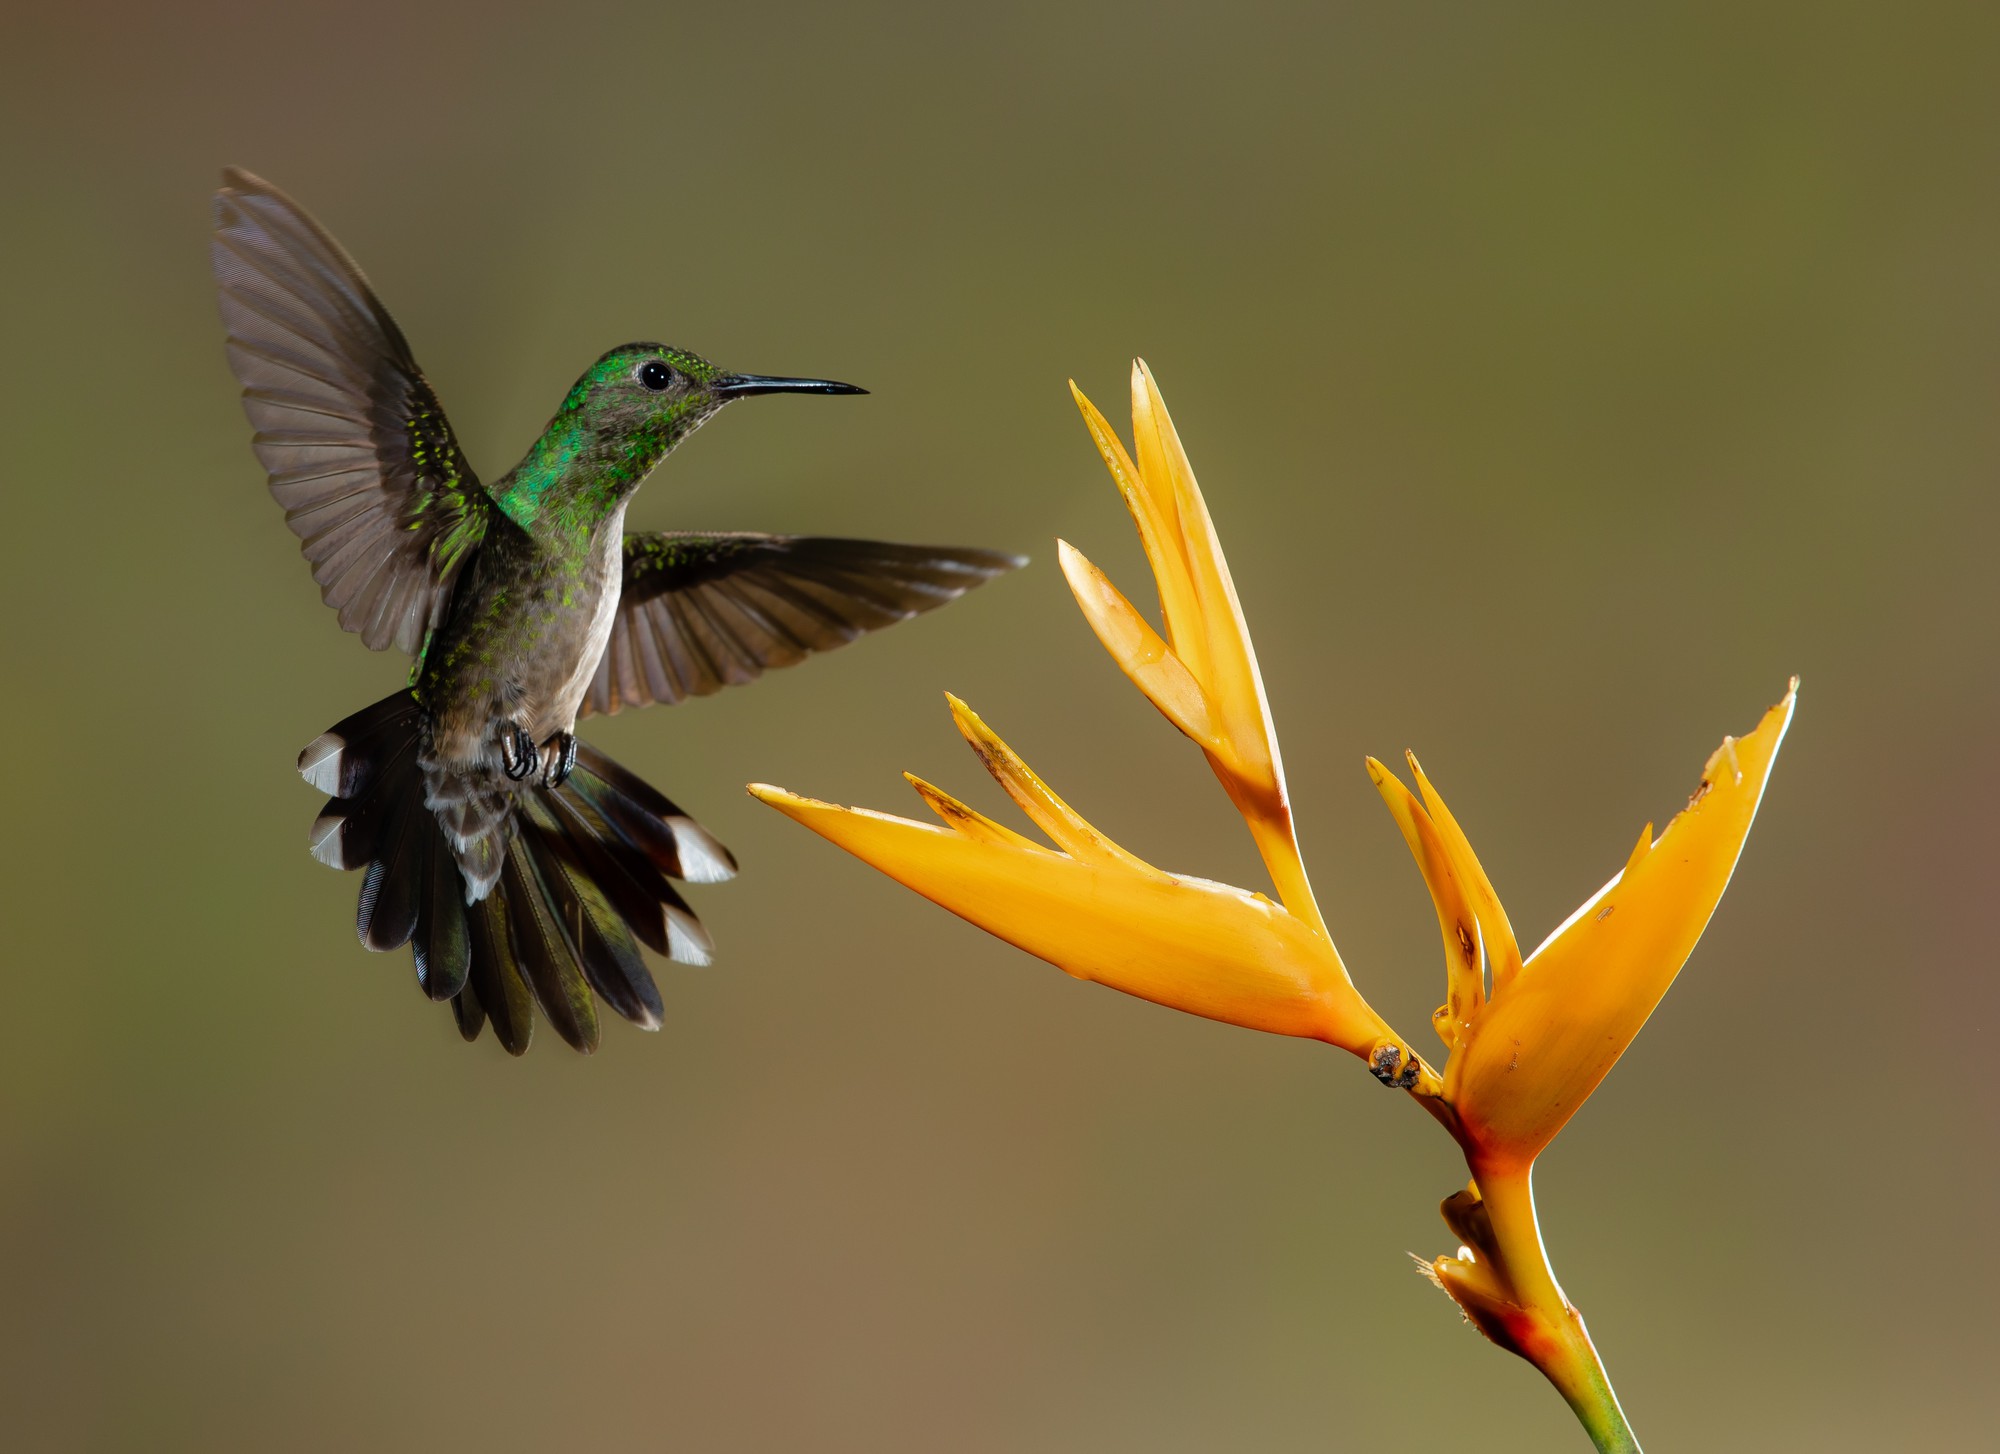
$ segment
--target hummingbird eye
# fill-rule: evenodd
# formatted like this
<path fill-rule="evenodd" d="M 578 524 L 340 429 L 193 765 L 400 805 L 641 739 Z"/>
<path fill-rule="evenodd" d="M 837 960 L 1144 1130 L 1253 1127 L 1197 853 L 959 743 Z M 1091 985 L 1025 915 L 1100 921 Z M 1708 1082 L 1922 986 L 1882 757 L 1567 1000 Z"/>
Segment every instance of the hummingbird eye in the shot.
<path fill-rule="evenodd" d="M 638 369 L 637 377 L 642 386 L 655 393 L 664 392 L 670 385 L 673 379 L 672 370 L 660 360 L 649 360 Z"/>

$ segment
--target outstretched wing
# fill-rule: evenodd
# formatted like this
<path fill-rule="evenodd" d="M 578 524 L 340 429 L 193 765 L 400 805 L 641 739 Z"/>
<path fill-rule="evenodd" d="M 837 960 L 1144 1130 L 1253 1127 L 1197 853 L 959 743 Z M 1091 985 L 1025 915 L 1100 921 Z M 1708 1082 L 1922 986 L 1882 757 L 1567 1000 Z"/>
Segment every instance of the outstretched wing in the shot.
<path fill-rule="evenodd" d="M 631 533 L 625 538 L 623 592 L 606 649 L 581 714 L 610 714 L 630 705 L 670 704 L 754 679 L 767 669 L 786 666 L 947 602 L 993 577 L 1026 563 L 1023 557 L 985 550 L 929 547 L 821 537 L 710 533 Z"/>
<path fill-rule="evenodd" d="M 372 649 L 392 645 L 414 655 L 441 614 L 453 575 L 485 532 L 490 505 L 395 322 L 375 297 L 360 271 L 331 237 L 286 195 L 245 171 L 229 169 L 217 194 L 211 252 L 232 367 L 241 384 L 255 450 L 329 606 Z"/>

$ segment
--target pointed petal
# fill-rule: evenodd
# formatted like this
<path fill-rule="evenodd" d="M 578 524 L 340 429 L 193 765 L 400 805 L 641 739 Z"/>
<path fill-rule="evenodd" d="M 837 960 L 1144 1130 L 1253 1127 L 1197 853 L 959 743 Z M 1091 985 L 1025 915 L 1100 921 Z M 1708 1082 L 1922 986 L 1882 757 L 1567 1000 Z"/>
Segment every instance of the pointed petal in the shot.
<path fill-rule="evenodd" d="M 1379 761 L 1371 757 L 1366 760 L 1368 773 L 1398 824 L 1432 895 L 1443 943 L 1447 980 L 1447 1001 L 1442 1014 L 1433 1018 L 1441 1037 L 1449 1048 L 1462 1038 L 1484 1003 L 1481 932 L 1479 923 L 1441 833 L 1409 790 Z"/>
<path fill-rule="evenodd" d="M 1484 951 L 1492 969 L 1495 990 L 1509 982 L 1521 967 L 1522 960 L 1516 937 L 1500 900 L 1460 826 L 1423 771 L 1413 752 L 1405 755 L 1418 784 L 1430 820 L 1436 828 L 1481 929 Z"/>
<path fill-rule="evenodd" d="M 1117 860 L 1088 861 L 1032 846 L 1000 845 L 934 826 L 808 799 L 768 785 L 752 784 L 750 793 L 944 908 L 1068 973 L 1189 1013 L 1264 1031 L 1326 1040 L 1365 1058 L 1385 1042 L 1401 1044 L 1360 997 L 1327 942 L 1270 900 L 1228 886 L 1134 868 Z"/>
<path fill-rule="evenodd" d="M 913 774 L 905 773 L 904 777 L 947 826 L 964 835 L 980 841 L 1003 846 L 1041 848 L 1039 844 L 978 812 L 949 794 Z"/>
<path fill-rule="evenodd" d="M 1059 561 L 1080 608 L 1096 635 L 1127 676 L 1179 730 L 1211 754 L 1230 755 L 1232 750 L 1219 731 L 1205 691 L 1171 649 L 1099 569 L 1065 541 L 1058 541 Z"/>
<path fill-rule="evenodd" d="M 1199 605 L 1204 642 L 1200 666 L 1177 635 L 1176 648 L 1206 688 L 1226 727 L 1244 776 L 1255 783 L 1257 794 L 1281 805 L 1284 797 L 1281 767 L 1261 677 L 1236 590 L 1204 500 L 1155 380 L 1142 360 L 1135 361 L 1133 378 L 1134 430 L 1141 470 L 1151 489 L 1170 494 L 1181 535 L 1181 550 Z"/>
<path fill-rule="evenodd" d="M 1161 595 L 1165 643 L 1200 693 L 1207 710 L 1197 717 L 1191 693 L 1165 661 L 1132 676 L 1166 715 L 1201 745 L 1230 798 L 1246 821 L 1282 901 L 1323 937 L 1327 933 L 1298 851 L 1279 753 L 1258 668 L 1236 592 L 1204 501 L 1156 383 L 1142 360 L 1134 360 L 1131 384 L 1136 467 L 1100 413 L 1071 385 L 1081 412 L 1135 519 Z M 1093 568 L 1076 570 L 1065 564 L 1083 610 L 1127 672 L 1131 652 L 1149 656 L 1152 647 L 1130 607 Z"/>
<path fill-rule="evenodd" d="M 1731 877 L 1794 709 L 1797 680 L 1748 737 L 1725 740 L 1709 759 L 1694 798 L 1644 854 L 1635 850 L 1627 867 L 1532 954 L 1513 983 L 1497 993 L 1447 1065 L 1446 1089 L 1469 1136 L 1492 1165 L 1527 1165 L 1586 1099 L 1637 1034 L 1693 949 Z"/>
<path fill-rule="evenodd" d="M 1162 501 L 1149 488 L 1106 419 L 1071 380 L 1070 388 L 1088 429 L 1134 520 L 1159 593 L 1167 641 L 1189 640 L 1192 650 L 1200 652 L 1202 641 L 1199 608 L 1180 543 L 1179 525 L 1171 510 L 1171 498 Z"/>
<path fill-rule="evenodd" d="M 956 723 L 987 769 L 1029 817 L 1065 852 L 1084 861 L 1121 864 L 1136 871 L 1153 874 L 1160 872 L 1101 834 L 1052 791 L 964 702 L 948 693 L 947 698 Z"/>

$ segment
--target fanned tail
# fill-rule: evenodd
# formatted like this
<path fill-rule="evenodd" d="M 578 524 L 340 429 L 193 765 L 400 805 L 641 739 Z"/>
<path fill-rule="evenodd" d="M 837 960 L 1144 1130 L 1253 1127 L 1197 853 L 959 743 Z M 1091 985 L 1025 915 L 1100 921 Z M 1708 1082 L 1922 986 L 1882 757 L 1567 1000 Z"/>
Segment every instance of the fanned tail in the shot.
<path fill-rule="evenodd" d="M 588 1054 L 599 1042 L 595 997 L 643 1029 L 657 1029 L 665 1010 L 641 945 L 682 963 L 707 964 L 713 943 L 670 879 L 712 883 L 734 876 L 735 860 L 708 832 L 641 779 L 594 749 L 580 743 L 576 767 L 562 788 L 516 784 L 490 771 L 452 772 L 429 759 L 426 716 L 410 691 L 401 691 L 340 722 L 301 752 L 300 772 L 329 796 L 308 841 L 315 857 L 335 868 L 365 871 L 355 920 L 363 945 L 380 952 L 411 945 L 419 985 L 431 999 L 450 1002 L 462 1037 L 475 1040 L 489 1021 L 504 1048 L 518 1056 L 530 1045 L 536 1004 L 565 1042 Z"/>

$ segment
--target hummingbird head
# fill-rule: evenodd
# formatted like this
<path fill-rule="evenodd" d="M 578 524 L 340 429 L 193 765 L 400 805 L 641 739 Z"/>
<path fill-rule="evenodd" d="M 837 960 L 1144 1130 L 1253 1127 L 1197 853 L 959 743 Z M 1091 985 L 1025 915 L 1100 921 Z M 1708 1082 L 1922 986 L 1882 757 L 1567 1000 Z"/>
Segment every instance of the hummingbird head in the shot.
<path fill-rule="evenodd" d="M 632 448 L 656 461 L 725 405 L 739 398 L 774 393 L 861 394 L 867 390 L 831 380 L 743 374 L 726 370 L 690 352 L 662 344 L 634 342 L 609 351 L 577 383 L 563 405 L 563 413 L 581 417 L 601 448 Z"/>
<path fill-rule="evenodd" d="M 668 452 L 726 404 L 738 398 L 767 393 L 861 394 L 867 390 L 828 380 L 751 375 L 727 371 L 692 353 L 661 344 L 639 343 L 610 350 L 579 378 L 529 453 L 490 493 L 505 513 L 523 527 L 567 530 L 608 520 Z"/>

